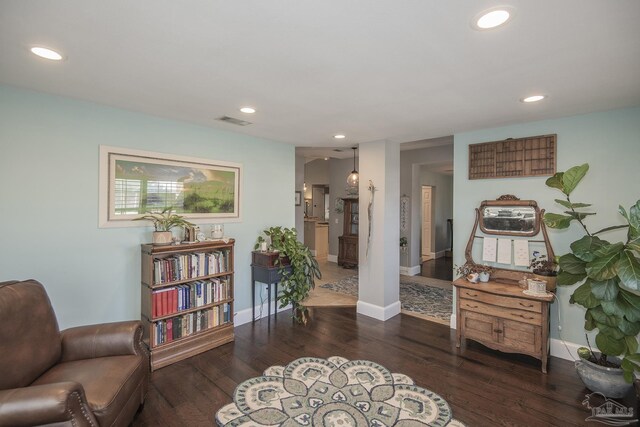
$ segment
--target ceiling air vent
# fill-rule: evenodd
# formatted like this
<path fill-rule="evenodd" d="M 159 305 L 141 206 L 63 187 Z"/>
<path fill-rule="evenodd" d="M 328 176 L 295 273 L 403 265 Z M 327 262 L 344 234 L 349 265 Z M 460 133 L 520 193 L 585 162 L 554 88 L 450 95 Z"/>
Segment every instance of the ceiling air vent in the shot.
<path fill-rule="evenodd" d="M 344 150 L 345 149 L 337 148 L 332 151 L 337 152 L 343 152 Z"/>
<path fill-rule="evenodd" d="M 231 117 L 227 116 L 223 116 L 216 119 L 217 120 L 232 124 L 239 126 L 244 126 L 252 124 L 251 122 L 246 121 Z"/>

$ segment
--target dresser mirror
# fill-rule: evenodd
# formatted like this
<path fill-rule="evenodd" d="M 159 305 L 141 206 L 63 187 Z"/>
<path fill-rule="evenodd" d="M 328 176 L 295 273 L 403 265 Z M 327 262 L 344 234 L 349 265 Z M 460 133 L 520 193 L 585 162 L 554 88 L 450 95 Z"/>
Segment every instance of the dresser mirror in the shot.
<path fill-rule="evenodd" d="M 540 229 L 540 211 L 535 201 L 529 200 L 518 200 L 513 196 L 507 195 L 495 200 L 483 201 L 480 207 L 480 228 L 485 234 L 496 235 L 508 235 L 528 237 L 534 236 L 538 234 Z"/>

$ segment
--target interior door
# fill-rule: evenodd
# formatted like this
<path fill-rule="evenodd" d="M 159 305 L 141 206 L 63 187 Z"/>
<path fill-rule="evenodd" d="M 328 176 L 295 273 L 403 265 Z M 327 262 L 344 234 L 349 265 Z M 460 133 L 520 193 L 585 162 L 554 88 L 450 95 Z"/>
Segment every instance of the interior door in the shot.
<path fill-rule="evenodd" d="M 312 212 L 312 216 L 320 219 L 321 220 L 325 220 L 325 186 L 316 186 L 314 185 L 312 189 L 312 205 L 313 207 Z"/>
<path fill-rule="evenodd" d="M 421 252 L 423 261 L 427 259 L 433 258 L 431 243 L 432 237 L 432 186 L 422 186 L 422 247 Z"/>

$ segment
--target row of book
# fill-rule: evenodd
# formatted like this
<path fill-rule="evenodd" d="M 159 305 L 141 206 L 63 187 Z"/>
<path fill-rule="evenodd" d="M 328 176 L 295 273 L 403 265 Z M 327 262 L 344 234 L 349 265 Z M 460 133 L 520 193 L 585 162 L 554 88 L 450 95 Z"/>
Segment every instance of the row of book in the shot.
<path fill-rule="evenodd" d="M 222 324 L 230 322 L 231 318 L 231 308 L 229 302 L 220 306 L 216 306 L 210 309 L 200 310 L 171 318 L 154 322 L 154 333 L 152 339 L 152 346 L 156 346 L 170 342 Z"/>
<path fill-rule="evenodd" d="M 224 250 L 207 253 L 202 252 L 187 254 L 181 254 L 163 258 L 158 258 L 154 260 L 154 284 L 160 284 L 206 276 L 225 272 L 229 271 L 229 266 L 230 250 Z"/>
<path fill-rule="evenodd" d="M 201 280 L 191 283 L 154 290 L 152 293 L 152 314 L 153 318 L 169 315 L 193 308 L 222 301 L 231 298 L 231 289 L 229 276 L 207 280 Z"/>

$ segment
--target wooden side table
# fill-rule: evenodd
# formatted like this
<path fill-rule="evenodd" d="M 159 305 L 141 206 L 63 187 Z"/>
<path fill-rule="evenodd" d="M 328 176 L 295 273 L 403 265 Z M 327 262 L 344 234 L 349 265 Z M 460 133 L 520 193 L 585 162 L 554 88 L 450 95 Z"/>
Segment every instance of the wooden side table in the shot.
<path fill-rule="evenodd" d="M 268 308 L 268 323 L 270 323 L 271 307 L 271 289 L 273 284 L 274 290 L 274 302 L 276 303 L 275 314 L 277 318 L 278 284 L 281 280 L 280 267 L 268 267 L 261 265 L 251 264 L 252 272 L 252 322 L 255 322 L 255 292 L 256 282 L 267 284 Z M 290 266 L 286 268 L 290 270 Z"/>

